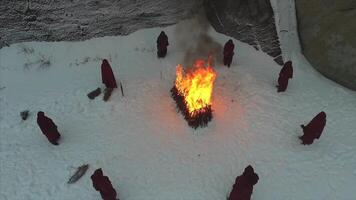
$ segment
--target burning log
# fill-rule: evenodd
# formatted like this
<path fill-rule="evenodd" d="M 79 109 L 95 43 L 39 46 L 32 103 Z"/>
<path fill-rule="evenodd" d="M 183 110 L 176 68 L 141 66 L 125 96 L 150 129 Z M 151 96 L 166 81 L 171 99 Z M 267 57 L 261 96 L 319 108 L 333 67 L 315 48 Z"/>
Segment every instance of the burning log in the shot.
<path fill-rule="evenodd" d="M 212 119 L 211 97 L 213 88 L 213 84 L 216 77 L 216 73 L 210 65 L 208 61 L 207 67 L 204 60 L 197 60 L 193 68 L 188 70 L 184 73 L 182 65 L 177 65 L 175 85 L 171 90 L 172 97 L 176 103 L 178 109 L 183 115 L 189 126 L 194 128 L 203 127 L 207 126 L 208 122 Z"/>
<path fill-rule="evenodd" d="M 185 119 L 188 123 L 188 125 L 194 128 L 203 127 L 207 126 L 208 122 L 211 121 L 212 117 L 212 110 L 210 105 L 195 111 L 194 115 L 191 115 L 186 105 L 184 98 L 184 96 L 180 95 L 175 85 L 171 90 L 172 96 L 172 97 L 175 101 L 179 110 L 183 115 Z"/>

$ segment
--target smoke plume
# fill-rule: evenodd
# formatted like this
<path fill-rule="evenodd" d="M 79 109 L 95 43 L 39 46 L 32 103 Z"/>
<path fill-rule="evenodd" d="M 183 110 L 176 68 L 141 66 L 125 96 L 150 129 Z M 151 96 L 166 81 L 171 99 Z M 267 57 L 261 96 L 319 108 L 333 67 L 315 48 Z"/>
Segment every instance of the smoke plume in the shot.
<path fill-rule="evenodd" d="M 205 59 L 207 60 L 210 55 L 214 62 L 220 62 L 222 58 L 222 45 L 213 39 L 208 33 L 211 28 L 210 24 L 206 17 L 205 11 L 199 11 L 193 18 L 185 21 L 180 22 L 176 27 L 175 31 L 175 35 L 178 44 L 178 48 L 184 51 L 185 53 L 184 59 L 182 64 L 185 66 L 192 66 L 192 65 L 196 59 Z"/>

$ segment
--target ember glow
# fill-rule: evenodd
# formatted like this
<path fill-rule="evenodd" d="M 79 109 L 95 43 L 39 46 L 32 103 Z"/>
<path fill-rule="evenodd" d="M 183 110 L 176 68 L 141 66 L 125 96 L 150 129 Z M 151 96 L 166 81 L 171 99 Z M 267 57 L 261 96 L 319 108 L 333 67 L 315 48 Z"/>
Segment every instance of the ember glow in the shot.
<path fill-rule="evenodd" d="M 187 108 L 189 112 L 190 117 L 193 117 L 204 109 L 212 105 L 212 101 L 211 96 L 212 98 L 213 85 L 216 77 L 216 73 L 210 65 L 211 62 L 205 62 L 205 60 L 197 60 L 192 68 L 188 69 L 189 70 L 184 71 L 183 66 L 179 64 L 176 70 L 176 75 L 175 86 L 179 94 L 184 97 L 185 103 Z"/>

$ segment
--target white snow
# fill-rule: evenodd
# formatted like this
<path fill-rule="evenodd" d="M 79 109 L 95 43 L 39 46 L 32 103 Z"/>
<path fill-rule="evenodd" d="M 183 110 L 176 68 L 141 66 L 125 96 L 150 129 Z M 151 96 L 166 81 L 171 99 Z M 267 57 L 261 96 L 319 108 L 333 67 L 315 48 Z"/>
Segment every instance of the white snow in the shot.
<path fill-rule="evenodd" d="M 217 64 L 215 68 L 218 74 L 213 95 L 213 119 L 206 128 L 193 129 L 189 127 L 181 114 L 176 112 L 175 104 L 169 94 L 175 77 L 175 66 L 183 60 L 185 50 L 175 43 L 174 26 L 164 28 L 170 40 L 167 58 L 160 60 L 156 58 L 155 42 L 161 28 L 141 30 L 127 36 L 97 38 L 83 42 L 61 42 L 55 43 L 33 42 L 14 45 L 0 49 L 0 200 L 21 200 L 25 199 L 44 200 L 100 199 L 100 194 L 93 189 L 90 176 L 99 167 L 109 176 L 121 200 L 225 200 L 231 189 L 236 176 L 240 175 L 245 167 L 250 163 L 261 178 L 254 188 L 253 200 L 351 200 L 356 198 L 356 93 L 346 89 L 318 74 L 301 55 L 290 35 L 283 36 L 282 43 L 294 65 L 294 77 L 285 93 L 277 94 L 275 86 L 280 67 L 268 56 L 239 41 L 234 40 L 236 49 L 233 64 L 230 69 Z M 115 90 L 110 100 L 104 103 L 101 96 L 90 101 L 85 94 L 101 85 L 100 58 L 108 58 L 118 81 L 123 83 L 125 97 L 121 97 L 120 90 Z M 327 114 L 327 125 L 321 138 L 309 146 L 303 146 L 297 137 L 302 133 L 300 124 L 307 123 L 323 109 Z M 51 145 L 42 134 L 36 123 L 36 112 L 43 110 L 57 125 L 62 136 L 59 147 Z M 76 168 L 85 163 L 91 164 L 88 172 L 76 184 L 67 185 L 67 181 Z M 211 30 L 210 35 L 223 45 L 229 38 Z M 31 115 L 28 120 L 22 122 L 19 112 L 29 108 Z M 39 67 L 38 61 L 41 57 L 50 60 L 50 67 Z M 276 0 L 273 5 L 277 13 L 283 5 Z M 34 49 L 32 53 L 24 53 L 25 47 Z M 294 25 L 288 25 L 292 33 Z"/>

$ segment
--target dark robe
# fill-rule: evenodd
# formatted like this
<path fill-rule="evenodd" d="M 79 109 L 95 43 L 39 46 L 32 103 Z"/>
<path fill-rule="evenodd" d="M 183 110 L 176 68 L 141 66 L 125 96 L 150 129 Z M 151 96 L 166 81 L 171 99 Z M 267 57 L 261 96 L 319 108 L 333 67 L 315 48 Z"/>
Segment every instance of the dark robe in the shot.
<path fill-rule="evenodd" d="M 116 190 L 113 187 L 111 183 L 111 182 L 107 176 L 104 176 L 101 168 L 100 168 L 96 170 L 95 171 L 91 177 L 92 183 L 95 190 L 100 192 L 101 196 L 103 200 L 117 200 L 116 196 L 117 196 Z"/>
<path fill-rule="evenodd" d="M 301 126 L 303 130 L 303 136 L 298 137 L 302 140 L 302 144 L 312 144 L 315 139 L 319 139 L 323 131 L 326 124 L 326 113 L 322 111 L 311 120 L 306 126 L 302 125 Z"/>
<path fill-rule="evenodd" d="M 104 85 L 105 83 L 106 88 L 117 88 L 116 80 L 113 73 L 112 69 L 109 63 L 105 58 L 102 62 L 101 68 L 102 82 Z"/>
<path fill-rule="evenodd" d="M 98 190 L 99 192 L 100 186 L 100 181 L 103 176 L 103 173 L 101 168 L 100 168 L 96 170 L 95 171 L 91 177 L 92 182 L 93 186 L 97 192 Z"/>
<path fill-rule="evenodd" d="M 115 189 L 113 187 L 111 183 L 111 182 L 107 176 L 103 176 L 101 179 L 100 186 L 100 193 L 103 199 L 104 200 L 116 200 L 116 198 L 117 194 Z"/>
<path fill-rule="evenodd" d="M 287 88 L 289 79 L 293 78 L 293 70 L 292 63 L 291 61 L 287 61 L 284 65 L 282 69 L 280 71 L 278 81 L 278 85 L 276 87 L 278 88 L 277 92 L 284 92 Z"/>
<path fill-rule="evenodd" d="M 259 178 L 257 174 L 256 174 L 251 166 L 249 166 L 245 168 L 244 173 L 240 176 L 237 177 L 233 186 L 233 188 L 229 195 L 228 200 L 250 200 L 253 190 L 253 186 L 258 182 Z"/>
<path fill-rule="evenodd" d="M 57 127 L 54 123 L 50 118 L 46 117 L 42 111 L 41 111 L 37 113 L 37 123 L 40 128 L 42 132 L 47 138 L 49 142 L 55 145 L 58 145 L 58 141 L 60 137 L 60 135 L 57 129 Z"/>
<path fill-rule="evenodd" d="M 291 61 L 287 61 L 284 65 L 280 72 L 279 76 L 283 75 L 284 76 L 285 76 L 290 79 L 294 78 L 293 77 L 293 70 L 292 63 Z"/>
<path fill-rule="evenodd" d="M 288 83 L 289 78 L 287 76 L 283 76 L 283 74 L 279 76 L 278 81 L 278 85 L 276 87 L 278 88 L 277 92 L 283 92 L 287 89 Z"/>
<path fill-rule="evenodd" d="M 164 31 L 161 31 L 161 32 L 158 38 L 157 39 L 157 56 L 160 58 L 162 58 L 166 56 L 167 52 L 167 47 L 169 44 L 168 40 L 168 36 L 166 35 Z"/>
<path fill-rule="evenodd" d="M 223 61 L 224 65 L 230 67 L 234 53 L 234 44 L 232 40 L 230 39 L 229 41 L 225 43 L 223 53 Z"/>

